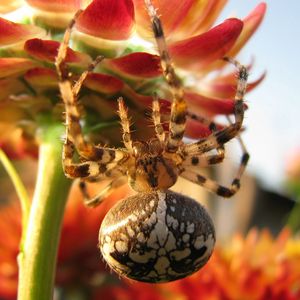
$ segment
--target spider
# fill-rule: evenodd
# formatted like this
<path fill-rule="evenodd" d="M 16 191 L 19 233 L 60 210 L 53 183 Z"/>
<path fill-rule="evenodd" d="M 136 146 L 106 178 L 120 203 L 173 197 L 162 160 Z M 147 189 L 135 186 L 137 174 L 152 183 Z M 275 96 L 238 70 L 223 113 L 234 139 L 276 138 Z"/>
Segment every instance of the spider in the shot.
<path fill-rule="evenodd" d="M 238 69 L 237 87 L 234 108 L 234 121 L 220 131 L 214 123 L 189 113 L 184 97 L 184 91 L 180 81 L 175 72 L 168 50 L 161 22 L 156 10 L 150 0 L 145 0 L 145 5 L 151 21 L 153 31 L 161 61 L 163 73 L 173 98 L 170 115 L 169 130 L 165 131 L 162 125 L 159 100 L 157 95 L 153 95 L 152 112 L 152 120 L 154 125 L 155 137 L 147 141 L 133 141 L 131 137 L 130 122 L 127 109 L 122 98 L 118 99 L 118 112 L 122 127 L 124 148 L 112 148 L 91 144 L 84 139 L 80 122 L 80 112 L 78 106 L 78 95 L 86 77 L 104 57 L 99 57 L 82 73 L 77 81 L 72 82 L 65 60 L 72 28 L 81 10 L 75 16 L 66 30 L 56 58 L 56 67 L 59 79 L 59 87 L 66 111 L 66 137 L 63 148 L 63 168 L 67 177 L 80 179 L 86 205 L 97 206 L 108 192 L 124 183 L 124 179 L 128 178 L 129 184 L 137 194 L 121 201 L 109 211 L 102 223 L 99 236 L 99 245 L 106 262 L 119 274 L 137 280 L 149 282 L 165 282 L 182 278 L 198 270 L 207 262 L 213 250 L 215 239 L 215 232 L 213 223 L 203 207 L 196 201 L 188 197 L 168 190 L 176 183 L 179 175 L 223 197 L 230 197 L 240 189 L 240 179 L 245 169 L 249 156 L 239 137 L 244 115 L 244 97 L 246 90 L 248 73 L 246 68 L 233 59 L 227 57 L 223 59 L 233 65 Z M 230 186 L 226 187 L 204 176 L 199 171 L 200 167 L 221 163 L 225 155 L 224 144 L 237 136 L 242 146 L 243 153 L 238 171 Z M 208 122 L 212 132 L 209 136 L 189 144 L 183 142 L 186 120 L 188 116 Z M 111 179 L 110 184 L 94 198 L 89 198 L 84 181 Z M 80 162 L 74 160 L 75 149 L 80 157 Z"/>

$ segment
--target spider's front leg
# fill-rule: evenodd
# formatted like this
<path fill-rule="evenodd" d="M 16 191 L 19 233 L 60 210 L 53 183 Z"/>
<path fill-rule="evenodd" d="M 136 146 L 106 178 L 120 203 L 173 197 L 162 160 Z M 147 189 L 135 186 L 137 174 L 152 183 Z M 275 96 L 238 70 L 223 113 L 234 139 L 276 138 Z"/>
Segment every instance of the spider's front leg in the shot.
<path fill-rule="evenodd" d="M 146 7 L 152 23 L 152 27 L 159 53 L 161 62 L 161 66 L 163 70 L 164 76 L 170 88 L 172 94 L 173 100 L 171 107 L 171 114 L 169 124 L 169 134 L 166 141 L 166 152 L 176 152 L 181 144 L 185 129 L 186 118 L 187 110 L 187 105 L 184 99 L 184 92 L 179 79 L 176 74 L 173 65 L 167 46 L 161 22 L 158 16 L 155 8 L 150 0 L 145 0 Z"/>
<path fill-rule="evenodd" d="M 188 145 L 183 146 L 186 157 L 181 176 L 204 187 L 217 194 L 224 197 L 230 197 L 238 191 L 240 187 L 240 180 L 244 172 L 249 159 L 249 155 L 239 135 L 242 126 L 244 115 L 244 96 L 246 92 L 248 73 L 246 68 L 236 61 L 227 57 L 225 60 L 230 62 L 238 68 L 238 80 L 235 98 L 234 115 L 235 119 L 233 123 L 228 116 L 229 126 L 222 130 L 213 132 L 209 137 Z M 230 186 L 226 187 L 198 173 L 198 170 L 188 170 L 189 165 L 197 166 L 197 165 L 201 166 L 206 164 L 208 165 L 220 162 L 223 158 L 224 153 L 222 150 L 223 145 L 235 137 L 237 137 L 243 152 L 237 173 Z M 216 155 L 208 155 L 206 153 L 214 149 L 218 150 L 222 151 Z"/>
<path fill-rule="evenodd" d="M 234 105 L 234 121 L 228 126 L 222 130 L 217 131 L 209 136 L 208 138 L 202 139 L 198 142 L 187 145 L 185 148 L 186 153 L 190 155 L 193 154 L 201 154 L 217 148 L 226 143 L 238 135 L 241 129 L 243 123 L 244 115 L 244 97 L 246 92 L 247 86 L 248 73 L 247 68 L 235 60 L 226 57 L 225 60 L 235 65 L 238 69 L 237 89 L 236 90 Z"/>

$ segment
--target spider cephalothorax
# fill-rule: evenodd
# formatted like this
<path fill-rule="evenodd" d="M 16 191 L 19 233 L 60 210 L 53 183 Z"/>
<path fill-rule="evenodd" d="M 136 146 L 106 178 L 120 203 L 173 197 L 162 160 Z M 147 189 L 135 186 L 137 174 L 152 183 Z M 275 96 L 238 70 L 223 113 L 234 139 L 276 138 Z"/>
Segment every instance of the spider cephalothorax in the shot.
<path fill-rule="evenodd" d="M 179 279 L 196 271 L 207 262 L 213 250 L 215 239 L 215 233 L 213 223 L 203 207 L 196 201 L 178 193 L 171 192 L 169 188 L 174 185 L 179 175 L 223 197 L 229 197 L 236 193 L 240 187 L 240 179 L 245 169 L 249 156 L 239 137 L 244 115 L 244 97 L 247 81 L 247 69 L 231 58 L 223 58 L 238 69 L 237 87 L 234 108 L 234 121 L 220 130 L 211 122 L 202 117 L 191 114 L 184 99 L 184 91 L 175 73 L 167 47 L 159 17 L 150 0 L 145 0 L 145 4 L 152 23 L 153 30 L 161 60 L 161 67 L 173 98 L 168 131 L 163 130 L 158 97 L 154 93 L 152 107 L 152 118 L 155 134 L 154 138 L 145 142 L 132 142 L 128 113 L 122 98 L 118 98 L 119 112 L 123 134 L 124 148 L 110 148 L 86 142 L 82 133 L 77 97 L 81 87 L 87 75 L 104 58 L 98 57 L 75 83 L 71 82 L 65 60 L 70 35 L 76 16 L 66 31 L 56 59 L 56 66 L 59 79 L 59 87 L 66 110 L 66 138 L 63 151 L 63 165 L 65 174 L 71 178 L 80 178 L 82 190 L 86 198 L 85 203 L 91 207 L 99 204 L 108 191 L 124 183 L 124 178 L 128 179 L 130 185 L 138 194 L 122 200 L 108 212 L 101 226 L 99 237 L 99 245 L 104 258 L 116 272 L 136 280 L 151 282 L 164 282 Z M 226 187 L 202 175 L 199 168 L 223 162 L 224 156 L 224 144 L 235 137 L 239 138 L 243 153 L 239 169 L 230 186 Z M 189 144 L 182 143 L 187 116 L 207 122 L 212 131 L 211 135 Z M 110 178 L 111 182 L 97 197 L 89 199 L 85 187 L 84 181 L 92 181 Z M 81 159 L 77 163 L 74 159 L 75 150 Z"/>
<path fill-rule="evenodd" d="M 161 142 L 157 139 L 153 139 L 148 142 L 136 142 L 133 148 L 133 162 L 128 171 L 129 184 L 136 192 L 143 192 L 157 190 L 166 190 L 176 183 L 178 176 L 178 171 L 177 162 L 181 158 L 176 154 L 170 154 L 165 152 Z"/>

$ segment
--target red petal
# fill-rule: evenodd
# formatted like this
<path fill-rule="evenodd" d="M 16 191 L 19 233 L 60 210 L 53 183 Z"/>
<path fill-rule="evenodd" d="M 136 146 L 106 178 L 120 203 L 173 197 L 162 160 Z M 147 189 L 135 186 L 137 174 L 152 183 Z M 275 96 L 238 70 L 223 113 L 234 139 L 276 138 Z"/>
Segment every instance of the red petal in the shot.
<path fill-rule="evenodd" d="M 51 69 L 45 68 L 35 68 L 26 72 L 24 76 L 25 79 L 32 85 L 36 87 L 57 87 L 57 75 L 55 71 Z"/>
<path fill-rule="evenodd" d="M 191 68 L 200 70 L 198 69 L 214 61 L 223 57 L 231 48 L 241 32 L 243 25 L 242 21 L 235 19 L 228 19 L 221 24 L 213 28 L 209 31 L 205 33 L 170 45 L 169 48 L 171 55 L 174 61 L 178 66 Z"/>
<path fill-rule="evenodd" d="M 218 98 L 233 98 L 236 92 L 237 80 L 235 75 L 237 73 L 233 73 L 232 76 L 232 80 L 229 79 L 231 78 L 225 77 L 223 81 L 222 79 L 224 78 L 218 78 L 206 84 L 201 88 L 201 92 L 203 92 L 207 95 L 209 95 Z M 251 91 L 253 89 L 261 83 L 264 79 L 266 75 L 265 71 L 259 78 L 252 82 L 248 83 L 247 88 L 247 92 Z"/>
<path fill-rule="evenodd" d="M 251 37 L 255 32 L 261 23 L 264 17 L 266 10 L 266 3 L 262 2 L 243 20 L 244 24 L 243 30 L 242 31 L 240 35 L 232 49 L 229 51 L 228 56 L 234 57 L 239 51 Z"/>
<path fill-rule="evenodd" d="M 57 13 L 66 12 L 75 12 L 79 9 L 83 7 L 84 3 L 88 1 L 78 0 L 53 0 L 49 1 L 41 0 L 26 0 L 28 3 L 30 5 L 41 10 L 44 10 L 48 12 L 59 12 Z"/>
<path fill-rule="evenodd" d="M 122 89 L 124 85 L 122 81 L 112 76 L 104 74 L 96 73 L 90 73 L 87 77 L 84 83 L 84 85 L 91 89 L 101 93 L 108 94 L 112 94 L 116 93 Z"/>
<path fill-rule="evenodd" d="M 36 66 L 38 64 L 37 63 L 29 59 L 23 58 L 0 58 L 0 78 L 4 78 L 9 76 L 22 74 L 24 72 Z"/>
<path fill-rule="evenodd" d="M 194 4 L 199 1 L 191 0 L 184 0 L 186 1 L 178 0 L 173 0 L 170 6 L 170 1 L 166 0 L 159 0 L 161 1 L 154 0 L 153 3 L 154 7 L 158 9 L 158 13 L 160 16 L 162 22 L 165 35 L 169 37 L 172 32 L 177 36 L 178 31 L 176 29 L 182 31 L 180 25 L 185 19 L 187 14 L 194 9 Z M 151 27 L 150 19 L 145 8 L 144 0 L 133 0 L 135 9 L 136 15 L 135 19 L 138 25 L 138 31 L 143 37 L 149 38 L 149 29 Z M 185 32 L 186 35 L 189 32 Z"/>
<path fill-rule="evenodd" d="M 131 0 L 94 0 L 80 15 L 77 20 L 76 24 L 76 28 L 80 31 L 93 36 L 100 37 L 105 39 L 114 40 L 122 40 L 126 39 L 130 36 L 134 22 L 134 9 L 133 4 Z"/>
<path fill-rule="evenodd" d="M 208 126 L 198 122 L 198 121 L 190 119 L 188 119 L 186 124 L 185 135 L 186 136 L 193 139 L 197 139 L 209 136 L 212 133 Z M 218 130 L 219 130 L 223 128 L 223 126 L 219 125 L 217 126 Z"/>
<path fill-rule="evenodd" d="M 234 109 L 234 100 L 230 99 L 209 98 L 199 94 L 188 92 L 185 93 L 185 98 L 188 103 L 189 109 L 191 111 L 194 113 L 197 113 L 211 116 L 219 114 L 223 114 L 228 115 L 233 113 Z"/>
<path fill-rule="evenodd" d="M 119 72 L 125 75 L 129 75 L 135 77 L 143 77 L 147 78 L 152 77 L 156 77 L 161 75 L 160 60 L 158 56 L 147 53 L 141 52 L 137 52 L 118 58 L 114 59 L 106 60 L 106 64 L 115 71 Z"/>
<path fill-rule="evenodd" d="M 6 46 L 11 44 L 20 43 L 25 41 L 31 38 L 39 36 L 39 37 L 44 35 L 45 31 L 41 28 L 31 25 L 19 24 L 12 22 L 2 18 L 0 18 L 0 46 Z"/>
<path fill-rule="evenodd" d="M 59 42 L 51 40 L 31 39 L 26 42 L 24 46 L 24 50 L 32 56 L 37 59 L 46 61 L 50 62 L 54 62 L 57 54 L 58 48 L 60 44 Z M 68 47 L 66 61 L 72 63 L 88 64 L 91 62 L 91 58 L 86 54 L 74 51 Z"/>

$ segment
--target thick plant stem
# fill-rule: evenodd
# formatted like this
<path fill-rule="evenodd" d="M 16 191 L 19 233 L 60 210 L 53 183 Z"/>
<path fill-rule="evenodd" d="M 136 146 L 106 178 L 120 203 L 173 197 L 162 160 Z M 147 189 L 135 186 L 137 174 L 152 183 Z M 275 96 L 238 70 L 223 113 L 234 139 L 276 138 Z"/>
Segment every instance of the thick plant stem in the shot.
<path fill-rule="evenodd" d="M 24 238 L 24 247 L 18 258 L 19 266 L 19 277 L 18 300 L 52 300 L 53 296 L 53 290 L 56 265 L 57 251 L 59 242 L 61 226 L 67 197 L 71 181 L 66 179 L 62 169 L 61 157 L 62 149 L 61 140 L 62 126 L 56 125 L 51 125 L 45 131 L 47 133 L 42 136 L 42 140 L 39 151 L 39 166 L 35 192 L 33 198 L 27 229 Z"/>

